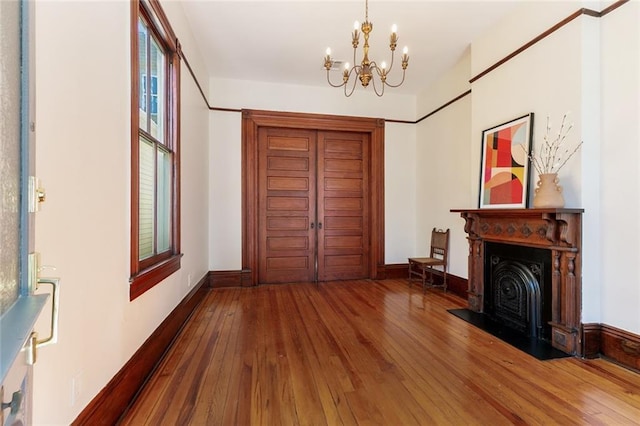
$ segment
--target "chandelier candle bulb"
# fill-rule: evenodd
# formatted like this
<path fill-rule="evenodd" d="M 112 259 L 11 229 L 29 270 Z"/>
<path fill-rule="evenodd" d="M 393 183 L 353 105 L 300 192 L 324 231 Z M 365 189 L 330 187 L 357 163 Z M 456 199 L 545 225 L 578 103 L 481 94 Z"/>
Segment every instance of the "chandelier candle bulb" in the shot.
<path fill-rule="evenodd" d="M 398 39 L 397 34 L 397 27 L 394 23 L 392 26 L 390 38 L 390 50 L 393 52 L 395 49 L 396 48 Z"/>
<path fill-rule="evenodd" d="M 360 35 L 358 30 L 357 27 L 358 22 L 356 21 L 354 25 L 355 28 L 352 34 L 352 46 L 355 50 L 358 46 L 359 42 L 359 35 Z"/>
<path fill-rule="evenodd" d="M 408 65 L 409 56 L 408 55 L 408 47 L 405 46 L 403 49 L 402 64 L 403 71 L 404 69 L 405 71 Z"/>
<path fill-rule="evenodd" d="M 331 50 L 332 49 L 328 48 L 326 50 L 326 55 L 324 59 L 324 66 L 328 71 L 333 66 L 333 62 L 331 59 Z"/>

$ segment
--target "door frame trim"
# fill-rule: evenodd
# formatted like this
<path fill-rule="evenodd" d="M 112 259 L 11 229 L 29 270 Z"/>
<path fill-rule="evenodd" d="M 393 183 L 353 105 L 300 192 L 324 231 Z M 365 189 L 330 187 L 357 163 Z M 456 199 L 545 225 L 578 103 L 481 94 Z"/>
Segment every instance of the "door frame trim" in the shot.
<path fill-rule="evenodd" d="M 242 109 L 242 254 L 243 286 L 256 286 L 258 282 L 258 127 L 274 127 L 336 131 L 351 131 L 369 134 L 371 146 L 370 147 L 369 200 L 370 204 L 370 253 L 368 269 L 369 279 L 384 279 L 384 249 L 385 245 L 384 220 L 384 119 L 301 113 L 280 112 Z"/>

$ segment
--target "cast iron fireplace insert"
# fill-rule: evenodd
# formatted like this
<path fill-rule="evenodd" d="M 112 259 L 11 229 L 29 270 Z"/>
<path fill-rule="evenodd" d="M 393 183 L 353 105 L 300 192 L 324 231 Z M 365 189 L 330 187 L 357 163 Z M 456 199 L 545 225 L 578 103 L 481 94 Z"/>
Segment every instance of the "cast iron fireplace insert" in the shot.
<path fill-rule="evenodd" d="M 550 337 L 551 305 L 551 255 L 549 250 L 531 247 L 492 242 L 485 242 L 485 260 L 484 277 L 485 287 L 484 312 L 492 321 L 510 328 L 528 337 L 549 341 Z"/>

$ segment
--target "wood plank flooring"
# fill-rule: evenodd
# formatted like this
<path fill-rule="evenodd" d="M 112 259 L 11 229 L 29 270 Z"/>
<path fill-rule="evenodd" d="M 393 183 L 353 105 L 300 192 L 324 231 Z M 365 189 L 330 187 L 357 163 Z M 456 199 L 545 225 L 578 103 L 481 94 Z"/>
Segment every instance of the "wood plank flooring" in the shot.
<path fill-rule="evenodd" d="M 519 424 L 574 425 L 640 425 L 640 375 L 604 360 L 584 360 L 573 358 L 539 361 L 445 311 L 466 306 L 463 300 L 437 289 L 423 294 L 420 286 L 409 287 L 406 280 L 362 281 L 299 284 L 211 290 L 191 319 L 162 364 L 120 424 L 127 425 L 495 425 Z"/>

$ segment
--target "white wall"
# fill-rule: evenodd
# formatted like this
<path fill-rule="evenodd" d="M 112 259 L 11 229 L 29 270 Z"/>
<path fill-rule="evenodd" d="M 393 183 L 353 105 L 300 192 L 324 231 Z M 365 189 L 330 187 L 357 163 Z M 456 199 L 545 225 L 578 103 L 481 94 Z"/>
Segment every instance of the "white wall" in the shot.
<path fill-rule="evenodd" d="M 182 66 L 182 205 L 182 269 L 134 301 L 129 302 L 130 164 L 130 2 L 36 2 L 36 60 L 37 172 L 47 191 L 47 199 L 36 219 L 36 249 L 41 252 L 43 265 L 56 265 L 56 271 L 44 270 L 43 275 L 61 277 L 59 343 L 40 350 L 34 376 L 34 423 L 40 425 L 68 425 L 118 371 L 153 331 L 189 291 L 188 278 L 195 284 L 208 270 L 208 210 L 208 111 L 186 68 Z M 189 35 L 181 27 L 181 8 L 171 6 L 166 9 L 170 20 L 177 23 L 176 31 L 190 60 L 197 64 L 201 62 Z M 41 335 L 47 335 L 47 320 L 37 324 Z"/>
<path fill-rule="evenodd" d="M 210 129 L 210 166 L 209 227 L 209 267 L 210 271 L 240 270 L 242 257 L 241 206 L 241 114 L 236 112 L 215 112 L 211 114 Z"/>
<path fill-rule="evenodd" d="M 602 67 L 601 80 L 602 92 L 601 163 L 602 189 L 600 230 L 602 237 L 600 266 L 602 270 L 602 281 L 601 292 L 595 296 L 602 306 L 601 322 L 639 334 L 640 330 L 640 275 L 638 267 L 640 263 L 640 231 L 639 227 L 640 203 L 640 108 L 640 1 L 631 1 L 602 19 L 601 36 Z"/>
<path fill-rule="evenodd" d="M 473 143 L 480 140 L 471 137 L 471 96 L 470 94 L 422 120 L 417 126 L 417 137 L 415 161 L 416 174 L 415 245 L 412 253 L 424 255 L 428 253 L 432 228 L 450 229 L 450 240 L 449 273 L 466 278 L 468 274 L 468 244 L 464 230 L 464 221 L 459 214 L 450 212 L 451 209 L 468 208 L 477 204 L 468 187 L 472 172 L 470 151 L 475 149 Z M 425 116 L 470 90 L 470 54 L 468 50 L 454 67 L 435 84 L 422 92 L 418 98 L 419 116 Z"/>
<path fill-rule="evenodd" d="M 415 97 L 395 94 L 390 90 L 380 99 L 369 90 L 364 92 L 360 87 L 350 98 L 345 98 L 340 89 L 283 85 L 250 81 L 211 79 L 210 103 L 217 108 L 253 109 L 381 118 L 404 120 L 415 120 Z M 241 113 L 213 111 L 211 122 L 210 178 L 211 177 L 209 266 L 211 270 L 240 270 L 241 266 Z M 386 263 L 406 261 L 407 253 L 412 252 L 413 238 L 409 220 L 414 206 L 410 197 L 406 202 L 397 202 L 413 192 L 413 172 L 409 167 L 415 141 L 415 131 L 412 124 L 387 123 L 385 127 L 385 193 Z"/>
<path fill-rule="evenodd" d="M 413 248 L 415 244 L 416 210 L 416 172 L 415 163 L 416 141 L 416 128 L 415 124 L 387 123 L 385 127 L 386 136 L 385 147 L 385 258 L 385 264 L 407 263 L 407 257 L 414 255 Z"/>

